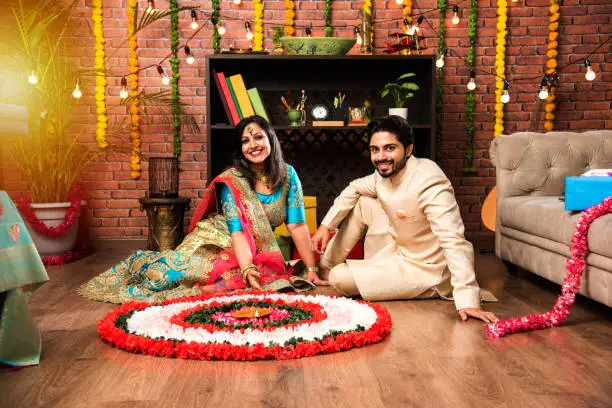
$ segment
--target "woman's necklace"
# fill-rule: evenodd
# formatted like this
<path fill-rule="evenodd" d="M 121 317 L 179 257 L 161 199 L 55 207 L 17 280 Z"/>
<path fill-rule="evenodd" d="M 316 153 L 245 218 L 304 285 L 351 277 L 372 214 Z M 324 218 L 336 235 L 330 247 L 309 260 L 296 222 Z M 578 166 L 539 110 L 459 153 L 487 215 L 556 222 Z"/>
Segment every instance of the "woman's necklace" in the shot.
<path fill-rule="evenodd" d="M 264 171 L 256 170 L 254 172 L 256 180 L 257 181 L 261 182 L 266 188 L 270 188 L 270 181 L 268 176 Z"/>

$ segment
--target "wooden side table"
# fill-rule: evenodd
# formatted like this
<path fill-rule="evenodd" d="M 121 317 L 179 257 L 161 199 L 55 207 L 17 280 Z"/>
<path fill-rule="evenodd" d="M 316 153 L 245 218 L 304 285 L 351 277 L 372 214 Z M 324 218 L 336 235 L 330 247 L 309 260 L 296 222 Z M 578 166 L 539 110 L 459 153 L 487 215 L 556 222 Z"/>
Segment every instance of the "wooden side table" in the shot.
<path fill-rule="evenodd" d="M 168 249 L 175 249 L 182 241 L 184 237 L 184 212 L 189 209 L 190 199 L 185 197 L 169 198 L 153 198 L 145 197 L 139 199 L 141 210 L 145 210 L 147 214 L 149 230 L 148 237 L 148 249 L 154 251 L 164 251 Z"/>

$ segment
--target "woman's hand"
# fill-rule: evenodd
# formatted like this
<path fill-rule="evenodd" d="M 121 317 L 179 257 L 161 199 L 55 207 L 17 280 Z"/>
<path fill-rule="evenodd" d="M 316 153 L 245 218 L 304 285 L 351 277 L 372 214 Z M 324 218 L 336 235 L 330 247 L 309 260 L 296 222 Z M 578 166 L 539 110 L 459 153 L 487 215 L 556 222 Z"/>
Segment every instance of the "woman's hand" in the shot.
<path fill-rule="evenodd" d="M 308 271 L 307 280 L 314 283 L 315 285 L 320 286 L 329 286 L 330 284 L 327 280 L 323 280 L 319 278 L 317 272 L 313 271 Z"/>
<path fill-rule="evenodd" d="M 255 269 L 249 269 L 246 273 L 246 281 L 250 286 L 252 288 L 256 290 L 263 290 L 260 284 L 258 279 L 261 277 L 261 273 L 259 272 Z"/>

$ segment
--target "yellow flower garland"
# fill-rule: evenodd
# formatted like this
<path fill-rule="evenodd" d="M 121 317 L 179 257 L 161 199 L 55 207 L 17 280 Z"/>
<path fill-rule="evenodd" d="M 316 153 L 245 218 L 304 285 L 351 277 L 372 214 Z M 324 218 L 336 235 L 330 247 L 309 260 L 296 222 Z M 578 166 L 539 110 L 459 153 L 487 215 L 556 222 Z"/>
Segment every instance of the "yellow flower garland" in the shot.
<path fill-rule="evenodd" d="M 363 5 L 363 12 L 365 16 L 369 17 L 370 21 L 374 22 L 372 12 L 372 1 L 370 0 L 364 0 Z M 373 41 L 374 33 L 374 27 L 373 25 L 370 31 L 370 39 L 371 49 L 374 50 L 374 45 Z M 366 43 L 365 38 L 363 39 L 364 43 Z M 363 36 L 366 33 L 362 33 Z"/>
<path fill-rule="evenodd" d="M 96 79 L 95 94 L 97 118 L 96 139 L 98 146 L 102 149 L 108 148 L 107 135 L 107 128 L 108 122 L 105 98 L 106 85 L 105 70 L 105 50 L 104 48 L 105 42 L 102 25 L 102 0 L 92 0 L 92 9 L 93 31 L 95 39 L 95 57 L 94 62 L 96 73 Z"/>
<path fill-rule="evenodd" d="M 130 73 L 129 76 L 129 88 L 130 96 L 138 95 L 138 73 L 136 72 L 139 68 L 139 64 L 137 52 L 137 39 L 134 31 L 135 11 L 137 0 L 128 0 L 127 14 L 128 18 L 129 66 Z M 133 98 L 130 103 L 131 125 L 131 130 L 132 152 L 130 158 L 131 178 L 135 180 L 141 178 L 141 144 L 139 103 L 137 98 Z"/>
<path fill-rule="evenodd" d="M 557 59 L 558 53 L 557 49 L 558 47 L 558 32 L 560 15 L 557 0 L 550 0 L 550 5 L 549 9 L 550 15 L 549 21 L 550 21 L 549 27 L 548 48 L 547 55 L 548 59 L 547 64 L 547 74 L 553 74 L 556 70 L 558 63 Z M 554 125 L 556 106 L 555 101 L 556 97 L 555 93 L 556 87 L 552 86 L 550 89 L 545 108 L 545 121 L 544 126 L 545 130 L 550 131 L 554 130 Z"/>
<path fill-rule="evenodd" d="M 254 14 L 254 42 L 253 51 L 263 51 L 263 13 L 264 9 L 262 0 L 253 0 Z"/>
<path fill-rule="evenodd" d="M 294 18 L 295 20 L 295 5 L 294 1 L 290 0 L 285 0 L 285 7 L 286 7 L 284 24 L 285 36 L 293 36 L 295 32 L 295 28 L 294 27 L 295 23 Z"/>
<path fill-rule="evenodd" d="M 403 17 L 408 23 L 409 24 L 404 27 L 404 33 L 408 34 L 412 23 L 412 0 L 403 0 Z M 410 50 L 403 50 L 402 53 L 403 55 L 407 55 L 411 54 Z"/>
<path fill-rule="evenodd" d="M 496 60 L 495 64 L 496 68 L 496 90 L 495 119 L 494 136 L 497 136 L 503 133 L 504 129 L 504 123 L 503 119 L 504 115 L 504 105 L 501 101 L 501 96 L 504 90 L 505 68 L 506 41 L 507 29 L 507 0 L 498 0 L 498 6 L 497 13 L 498 17 L 497 24 L 496 55 Z"/>

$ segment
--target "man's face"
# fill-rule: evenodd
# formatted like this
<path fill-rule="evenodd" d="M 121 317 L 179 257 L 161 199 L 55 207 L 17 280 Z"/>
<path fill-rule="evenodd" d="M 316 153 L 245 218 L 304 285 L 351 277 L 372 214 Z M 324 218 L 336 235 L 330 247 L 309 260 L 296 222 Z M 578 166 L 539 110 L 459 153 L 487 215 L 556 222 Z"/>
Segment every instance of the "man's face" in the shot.
<path fill-rule="evenodd" d="M 381 131 L 373 134 L 370 141 L 370 148 L 371 160 L 376 169 L 382 177 L 387 178 L 396 174 L 404 168 L 413 148 L 412 144 L 405 148 L 397 138 L 395 134 L 385 131 Z"/>

